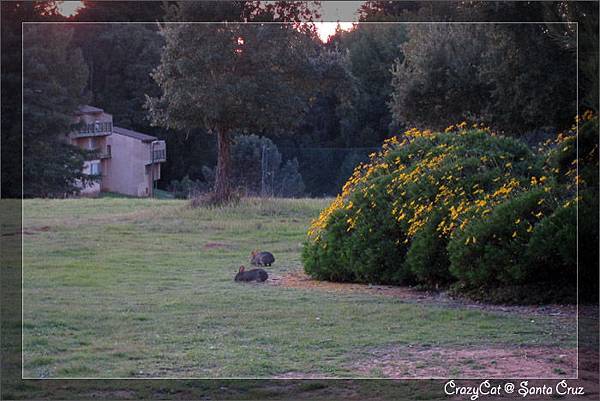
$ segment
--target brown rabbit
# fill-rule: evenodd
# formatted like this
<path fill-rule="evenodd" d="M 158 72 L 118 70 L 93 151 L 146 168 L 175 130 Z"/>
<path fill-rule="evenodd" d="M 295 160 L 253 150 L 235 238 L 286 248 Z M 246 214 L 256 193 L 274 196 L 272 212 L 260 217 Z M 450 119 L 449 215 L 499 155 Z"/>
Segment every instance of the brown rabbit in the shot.
<path fill-rule="evenodd" d="M 275 260 L 274 256 L 269 252 L 265 252 L 253 251 L 251 253 L 250 263 L 254 266 L 271 266 L 272 264 Z"/>
<path fill-rule="evenodd" d="M 240 266 L 239 270 L 234 279 L 234 281 L 241 281 L 248 282 L 252 281 L 263 282 L 267 280 L 269 274 L 265 270 L 261 269 L 253 269 L 245 272 L 245 266 Z"/>

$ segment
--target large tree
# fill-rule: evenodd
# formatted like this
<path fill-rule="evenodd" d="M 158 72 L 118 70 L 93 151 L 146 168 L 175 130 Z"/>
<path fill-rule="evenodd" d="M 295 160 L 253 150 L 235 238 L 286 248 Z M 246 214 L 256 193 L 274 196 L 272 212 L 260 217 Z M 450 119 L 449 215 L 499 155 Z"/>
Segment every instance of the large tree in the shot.
<path fill-rule="evenodd" d="M 144 112 L 145 95 L 156 96 L 161 92 L 149 73 L 160 64 L 161 48 L 163 44 L 162 36 L 158 32 L 155 24 L 117 24 L 82 24 L 75 27 L 75 41 L 82 51 L 90 72 L 87 89 L 91 92 L 91 104 L 105 109 L 112 114 L 117 125 L 147 133 L 150 124 Z"/>
<path fill-rule="evenodd" d="M 164 36 L 165 42 L 160 65 L 152 75 L 162 90 L 161 97 L 147 97 L 147 108 L 154 124 L 181 130 L 204 129 L 216 135 L 218 153 L 215 187 L 216 201 L 223 202 L 230 198 L 232 167 L 230 151 L 232 135 L 237 132 L 252 132 L 272 135 L 282 133 L 298 124 L 309 104 L 314 80 L 311 61 L 317 50 L 313 37 L 297 29 L 297 24 L 219 23 L 215 24 L 165 24 L 161 31 Z M 212 11 L 220 16 L 221 20 L 233 20 L 241 18 L 247 11 L 244 2 L 212 4 Z M 196 15 L 205 5 L 196 3 L 183 3 L 171 10 L 170 18 L 180 21 Z M 264 20 L 264 14 L 254 12 Z"/>
<path fill-rule="evenodd" d="M 403 60 L 402 44 L 407 40 L 406 27 L 401 24 L 359 24 L 356 28 L 348 32 L 341 31 L 334 37 L 329 45 L 334 45 L 346 54 L 347 68 L 353 78 L 355 89 L 349 107 L 337 109 L 340 118 L 341 134 L 346 146 L 377 146 L 386 138 L 390 136 L 390 124 L 392 120 L 392 115 L 386 104 L 391 100 L 392 86 L 392 75 L 391 70 L 394 63 Z"/>
<path fill-rule="evenodd" d="M 87 181 L 87 177 L 82 174 L 85 153 L 68 143 L 68 134 L 73 128 L 73 114 L 87 98 L 84 93 L 88 71 L 80 51 L 72 46 L 72 30 L 65 25 L 24 25 L 23 32 L 23 141 L 24 164 L 23 175 L 25 196 L 59 196 L 68 192 L 77 191 L 79 183 Z"/>
<path fill-rule="evenodd" d="M 519 134 L 542 127 L 555 127 L 561 129 L 569 126 L 576 111 L 575 101 L 576 81 L 576 59 L 572 52 L 561 47 L 548 35 L 543 24 L 509 24 L 501 25 L 487 24 L 483 25 L 420 25 L 409 28 L 410 40 L 403 45 L 405 60 L 396 64 L 393 75 L 393 99 L 390 105 L 396 121 L 436 128 L 441 128 L 452 123 L 466 119 L 484 122 L 498 130 L 513 134 Z"/>
<path fill-rule="evenodd" d="M 22 49 L 21 44 L 22 22 L 47 21 L 60 21 L 64 19 L 56 13 L 55 3 L 51 1 L 11 1 L 9 2 L 0 2 L 2 63 L 1 80 L 2 91 L 1 112 L 1 156 L 2 166 L 1 170 L 2 190 L 2 197 L 20 197 L 22 192 L 21 158 L 22 132 L 21 120 L 22 116 L 21 104 L 22 72 Z"/>

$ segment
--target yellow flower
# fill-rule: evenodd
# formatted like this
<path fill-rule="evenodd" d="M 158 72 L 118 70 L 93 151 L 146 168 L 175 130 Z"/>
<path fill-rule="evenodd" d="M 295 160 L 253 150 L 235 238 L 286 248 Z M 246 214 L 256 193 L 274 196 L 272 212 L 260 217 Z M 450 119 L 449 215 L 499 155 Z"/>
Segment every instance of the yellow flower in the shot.
<path fill-rule="evenodd" d="M 518 218 L 515 220 L 515 224 L 519 224 L 521 220 L 522 219 Z"/>
<path fill-rule="evenodd" d="M 513 238 L 517 237 L 517 233 L 515 230 L 512 235 L 512 239 Z"/>

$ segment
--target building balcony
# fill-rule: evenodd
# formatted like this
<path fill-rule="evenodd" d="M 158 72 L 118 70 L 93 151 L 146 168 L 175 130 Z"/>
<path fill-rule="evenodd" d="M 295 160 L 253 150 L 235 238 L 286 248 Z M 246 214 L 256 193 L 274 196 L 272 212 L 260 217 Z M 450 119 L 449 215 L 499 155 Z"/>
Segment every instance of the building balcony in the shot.
<path fill-rule="evenodd" d="M 88 150 L 90 153 L 87 158 L 87 160 L 98 160 L 111 158 L 111 149 L 109 145 L 108 147 L 104 148 L 99 148 Z"/>
<path fill-rule="evenodd" d="M 106 150 L 98 152 L 98 157 L 101 159 L 106 159 L 111 158 L 111 151 L 109 150 Z"/>
<path fill-rule="evenodd" d="M 76 138 L 91 137 L 112 135 L 112 122 L 96 122 L 94 123 L 86 124 L 81 128 L 77 131 L 71 133 L 71 138 Z"/>

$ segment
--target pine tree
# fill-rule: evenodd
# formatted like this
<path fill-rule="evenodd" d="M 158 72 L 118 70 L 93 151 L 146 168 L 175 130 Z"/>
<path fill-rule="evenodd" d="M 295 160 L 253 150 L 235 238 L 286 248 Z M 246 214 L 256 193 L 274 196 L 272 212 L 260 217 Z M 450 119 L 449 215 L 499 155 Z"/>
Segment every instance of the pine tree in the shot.
<path fill-rule="evenodd" d="M 87 78 L 87 69 L 79 49 L 71 47 L 72 31 L 63 25 L 25 25 L 23 33 L 23 147 L 24 166 L 23 174 L 24 186 L 23 190 L 24 196 L 60 196 L 69 192 L 78 192 L 77 182 L 87 183 L 87 177 L 81 173 L 86 153 L 69 144 L 67 136 L 73 128 L 73 116 L 79 105 L 85 102 L 86 97 L 83 93 Z"/>

